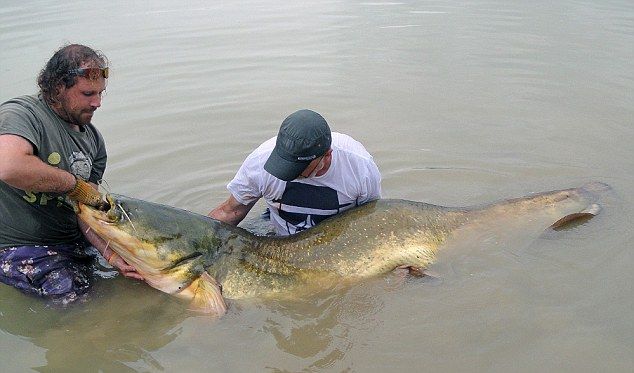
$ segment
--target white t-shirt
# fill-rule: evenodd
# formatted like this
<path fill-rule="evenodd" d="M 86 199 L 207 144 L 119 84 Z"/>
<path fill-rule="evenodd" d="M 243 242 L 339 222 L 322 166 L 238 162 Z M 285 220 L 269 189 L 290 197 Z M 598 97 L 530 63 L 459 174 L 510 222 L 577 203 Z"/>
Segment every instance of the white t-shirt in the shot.
<path fill-rule="evenodd" d="M 353 207 L 381 197 L 381 177 L 378 169 L 371 156 L 360 142 L 347 135 L 332 132 L 332 158 L 330 166 L 326 173 L 317 177 L 297 179 L 289 182 L 278 179 L 264 170 L 264 165 L 275 145 L 276 137 L 269 139 L 253 151 L 244 161 L 233 180 L 226 187 L 236 200 L 245 205 L 253 202 L 263 196 L 270 210 L 272 223 L 278 235 L 288 235 L 304 230 L 317 224 L 326 218 Z"/>

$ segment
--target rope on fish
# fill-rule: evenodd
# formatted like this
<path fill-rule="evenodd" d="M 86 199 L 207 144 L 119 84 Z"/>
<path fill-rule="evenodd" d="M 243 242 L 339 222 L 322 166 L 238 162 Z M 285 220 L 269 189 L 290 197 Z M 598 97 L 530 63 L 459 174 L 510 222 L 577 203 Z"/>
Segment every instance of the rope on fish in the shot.
<path fill-rule="evenodd" d="M 109 246 L 111 241 L 109 240 L 108 240 L 103 252 L 103 254 L 102 254 L 107 261 L 112 266 L 117 257 L 121 257 L 118 254 L 111 249 L 110 250 L 110 255 L 108 255 Z"/>

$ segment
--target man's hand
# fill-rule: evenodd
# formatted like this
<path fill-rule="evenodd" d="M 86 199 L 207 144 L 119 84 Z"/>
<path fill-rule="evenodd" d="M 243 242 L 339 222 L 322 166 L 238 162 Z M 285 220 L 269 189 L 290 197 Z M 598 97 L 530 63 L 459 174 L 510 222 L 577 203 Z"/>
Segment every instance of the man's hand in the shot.
<path fill-rule="evenodd" d="M 103 201 L 101 193 L 90 185 L 89 183 L 80 178 L 77 178 L 74 188 L 70 190 L 67 194 L 69 198 L 81 203 L 95 207 L 103 210 L 107 208 L 107 203 Z"/>
<path fill-rule="evenodd" d="M 257 200 L 247 205 L 244 205 L 237 201 L 231 194 L 228 199 L 210 212 L 208 216 L 217 220 L 236 226 L 243 220 L 255 204 Z"/>
<path fill-rule="evenodd" d="M 129 265 L 123 258 L 113 251 L 107 246 L 102 254 L 109 264 L 118 269 L 125 277 L 141 280 L 145 279 L 137 272 L 135 268 Z"/>

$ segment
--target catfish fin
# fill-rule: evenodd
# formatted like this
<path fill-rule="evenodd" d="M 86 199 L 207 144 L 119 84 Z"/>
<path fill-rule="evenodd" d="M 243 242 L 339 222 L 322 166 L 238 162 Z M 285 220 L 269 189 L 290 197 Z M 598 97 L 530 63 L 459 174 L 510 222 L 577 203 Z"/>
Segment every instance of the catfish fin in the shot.
<path fill-rule="evenodd" d="M 191 285 L 194 295 L 190 305 L 190 310 L 198 312 L 210 314 L 211 316 L 220 317 L 226 313 L 227 307 L 226 303 L 221 293 L 221 287 L 215 279 L 205 271 L 202 274 L 199 279 L 195 280 Z"/>
<path fill-rule="evenodd" d="M 436 272 L 427 268 L 413 266 L 409 266 L 408 268 L 407 266 L 408 274 L 412 276 L 420 278 L 427 277 L 431 279 L 437 280 L 440 279 L 440 275 Z"/>
<path fill-rule="evenodd" d="M 563 227 L 569 223 L 573 221 L 579 221 L 583 220 L 584 221 L 591 218 L 599 213 L 601 209 L 598 204 L 592 204 L 582 211 L 577 213 L 570 214 L 563 217 L 551 225 L 551 228 L 555 229 L 555 230 Z"/>

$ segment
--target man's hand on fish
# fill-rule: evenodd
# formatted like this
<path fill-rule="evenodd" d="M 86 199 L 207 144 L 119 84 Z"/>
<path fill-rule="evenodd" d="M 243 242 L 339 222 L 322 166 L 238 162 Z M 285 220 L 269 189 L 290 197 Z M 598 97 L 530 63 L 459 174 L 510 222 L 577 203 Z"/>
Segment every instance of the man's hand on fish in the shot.
<path fill-rule="evenodd" d="M 127 263 L 123 258 L 113 251 L 107 246 L 102 254 L 109 264 L 114 267 L 118 269 L 120 273 L 126 277 L 141 280 L 145 279 L 137 272 L 135 268 Z"/>
<path fill-rule="evenodd" d="M 129 264 L 109 247 L 109 244 L 95 233 L 86 223 L 79 219 L 78 221 L 81 230 L 88 241 L 97 249 L 110 265 L 117 269 L 123 276 L 139 280 L 144 281 L 143 276 L 137 272 L 135 268 Z"/>
<path fill-rule="evenodd" d="M 87 182 L 80 178 L 76 178 L 76 183 L 73 189 L 70 190 L 67 194 L 68 198 L 94 207 L 100 210 L 104 211 L 108 209 L 108 205 L 103 199 L 101 194 L 92 184 Z"/>

